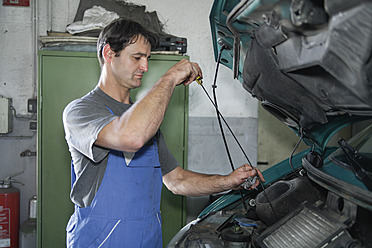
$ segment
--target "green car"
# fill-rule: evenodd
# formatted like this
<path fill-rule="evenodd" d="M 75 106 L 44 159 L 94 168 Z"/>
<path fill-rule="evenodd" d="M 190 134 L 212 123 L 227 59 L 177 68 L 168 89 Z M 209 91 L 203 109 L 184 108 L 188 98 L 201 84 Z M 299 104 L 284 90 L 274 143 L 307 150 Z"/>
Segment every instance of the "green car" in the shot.
<path fill-rule="evenodd" d="M 173 238 L 167 247 L 281 247 L 285 248 L 324 247 L 372 247 L 372 56 L 372 2 L 360 0 L 215 0 L 210 13 L 210 22 L 216 62 L 230 68 L 245 90 L 258 100 L 265 109 L 288 126 L 308 148 L 271 167 L 263 172 L 266 182 L 260 184 L 257 190 L 247 190 L 231 191 L 221 196 L 201 212 L 198 218 L 182 228 Z M 329 140 L 339 131 L 349 125 L 359 132 L 346 140 L 341 137 L 334 146 L 328 145 Z"/>

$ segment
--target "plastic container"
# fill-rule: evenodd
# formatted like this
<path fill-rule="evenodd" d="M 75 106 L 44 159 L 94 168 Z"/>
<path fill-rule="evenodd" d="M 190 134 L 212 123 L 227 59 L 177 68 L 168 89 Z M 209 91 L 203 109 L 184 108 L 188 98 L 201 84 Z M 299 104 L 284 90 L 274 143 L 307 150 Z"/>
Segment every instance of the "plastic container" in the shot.
<path fill-rule="evenodd" d="M 38 197 L 34 196 L 29 200 L 29 218 L 24 222 L 22 224 L 20 228 L 19 239 L 19 247 L 22 248 L 36 248 L 36 244 L 37 234 L 36 230 L 37 226 L 37 198 Z"/>

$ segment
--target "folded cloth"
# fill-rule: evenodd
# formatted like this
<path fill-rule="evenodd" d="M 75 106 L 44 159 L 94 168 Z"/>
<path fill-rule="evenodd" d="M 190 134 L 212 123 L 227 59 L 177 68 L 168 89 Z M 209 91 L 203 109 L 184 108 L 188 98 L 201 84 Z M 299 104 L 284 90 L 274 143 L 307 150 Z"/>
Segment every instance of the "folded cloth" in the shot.
<path fill-rule="evenodd" d="M 109 24 L 114 20 L 119 18 L 119 15 L 114 12 L 108 11 L 104 8 L 100 6 L 94 6 L 91 8 L 86 10 L 84 13 L 82 21 L 78 21 L 71 24 L 67 26 L 66 30 L 71 34 L 75 34 L 84 32 L 92 30 L 102 29 Z"/>

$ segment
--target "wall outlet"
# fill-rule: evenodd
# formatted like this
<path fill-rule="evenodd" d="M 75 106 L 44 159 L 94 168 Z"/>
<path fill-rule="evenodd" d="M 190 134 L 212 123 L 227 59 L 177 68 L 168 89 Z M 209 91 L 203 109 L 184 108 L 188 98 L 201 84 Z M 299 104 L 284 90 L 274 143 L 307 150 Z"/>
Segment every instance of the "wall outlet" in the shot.
<path fill-rule="evenodd" d="M 30 131 L 37 131 L 37 121 L 35 120 L 31 120 L 29 123 L 29 127 Z"/>
<path fill-rule="evenodd" d="M 6 98 L 0 97 L 0 134 L 7 134 L 11 132 L 12 130 L 12 121 L 11 104 L 11 100 L 10 98 Z"/>
<path fill-rule="evenodd" d="M 37 113 L 37 99 L 35 98 L 30 98 L 32 99 L 28 99 L 28 112 L 31 113 Z"/>

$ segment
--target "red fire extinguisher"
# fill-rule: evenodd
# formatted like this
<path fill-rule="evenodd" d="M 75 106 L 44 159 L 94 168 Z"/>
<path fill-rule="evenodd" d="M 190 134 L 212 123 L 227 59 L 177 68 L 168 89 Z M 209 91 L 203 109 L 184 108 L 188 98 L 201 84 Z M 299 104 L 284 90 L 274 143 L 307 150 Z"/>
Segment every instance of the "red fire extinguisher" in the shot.
<path fill-rule="evenodd" d="M 20 190 L 12 186 L 12 182 L 18 182 L 11 178 L 24 172 L 19 172 L 14 174 L 10 175 L 3 180 L 0 180 L 0 247 L 18 248 L 19 232 L 20 201 Z"/>

